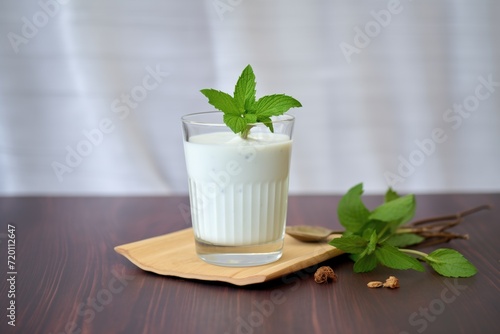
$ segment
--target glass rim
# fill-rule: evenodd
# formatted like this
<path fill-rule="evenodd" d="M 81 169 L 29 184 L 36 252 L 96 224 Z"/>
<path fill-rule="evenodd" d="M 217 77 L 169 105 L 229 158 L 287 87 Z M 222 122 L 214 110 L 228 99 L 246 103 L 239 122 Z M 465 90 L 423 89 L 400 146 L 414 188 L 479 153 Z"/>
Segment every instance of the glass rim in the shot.
<path fill-rule="evenodd" d="M 181 121 L 186 124 L 205 126 L 218 126 L 225 127 L 227 126 L 223 121 L 221 117 L 221 122 L 198 120 L 194 119 L 200 116 L 220 114 L 222 116 L 224 112 L 220 111 L 208 111 L 206 112 L 199 112 L 187 114 L 181 117 Z M 284 122 L 293 122 L 295 118 L 292 114 L 284 114 L 279 116 L 271 116 L 271 122 L 274 124 Z M 265 124 L 261 122 L 257 122 L 255 123 L 248 123 L 249 125 L 260 124 Z"/>

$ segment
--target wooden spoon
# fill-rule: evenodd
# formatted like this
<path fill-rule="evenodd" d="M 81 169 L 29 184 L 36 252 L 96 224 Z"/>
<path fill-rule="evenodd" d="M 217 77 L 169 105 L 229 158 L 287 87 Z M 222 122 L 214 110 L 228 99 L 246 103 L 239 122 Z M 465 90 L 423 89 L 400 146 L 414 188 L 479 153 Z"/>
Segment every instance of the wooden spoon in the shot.
<path fill-rule="evenodd" d="M 286 233 L 292 237 L 300 241 L 307 242 L 317 242 L 322 241 L 332 234 L 341 234 L 341 231 L 335 231 L 319 226 L 299 225 L 301 226 L 286 226 Z"/>

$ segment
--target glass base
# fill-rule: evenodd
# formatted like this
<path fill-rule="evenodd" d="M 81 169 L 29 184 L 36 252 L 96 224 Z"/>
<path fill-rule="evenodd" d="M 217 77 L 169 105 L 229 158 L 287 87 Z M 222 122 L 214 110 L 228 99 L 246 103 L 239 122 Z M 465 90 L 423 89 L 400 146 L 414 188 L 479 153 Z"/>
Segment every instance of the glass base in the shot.
<path fill-rule="evenodd" d="M 210 264 L 221 266 L 234 267 L 239 267 L 258 266 L 274 262 L 280 259 L 282 255 L 283 243 L 283 239 L 280 239 L 274 242 L 263 244 L 243 246 L 223 246 L 211 244 L 199 240 L 195 240 L 197 256 L 204 261 Z"/>

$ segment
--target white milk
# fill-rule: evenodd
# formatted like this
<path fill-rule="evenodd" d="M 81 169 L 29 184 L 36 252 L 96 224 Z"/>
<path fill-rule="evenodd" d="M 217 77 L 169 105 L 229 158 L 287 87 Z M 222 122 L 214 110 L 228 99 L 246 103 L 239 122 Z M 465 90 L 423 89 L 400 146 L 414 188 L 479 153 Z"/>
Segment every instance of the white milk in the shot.
<path fill-rule="evenodd" d="M 283 237 L 287 208 L 289 168 L 292 140 L 285 134 L 260 133 L 252 134 L 245 141 L 238 135 L 227 132 L 218 132 L 193 136 L 185 144 L 185 152 L 189 183 L 193 227 L 196 238 L 207 243 L 230 246 L 239 245 L 248 245 L 276 241 Z"/>

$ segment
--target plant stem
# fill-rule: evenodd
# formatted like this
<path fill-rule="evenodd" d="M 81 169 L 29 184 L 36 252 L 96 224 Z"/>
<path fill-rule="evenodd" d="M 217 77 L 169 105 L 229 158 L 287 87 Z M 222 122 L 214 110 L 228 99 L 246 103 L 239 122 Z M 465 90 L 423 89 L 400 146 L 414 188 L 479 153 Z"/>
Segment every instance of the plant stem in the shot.
<path fill-rule="evenodd" d="M 423 252 L 411 249 L 398 249 L 402 252 L 419 256 L 420 257 L 425 258 L 429 255 Z"/>
<path fill-rule="evenodd" d="M 378 235 L 378 239 L 382 238 L 382 237 L 387 230 L 388 230 L 390 226 L 388 223 L 380 232 Z"/>
<path fill-rule="evenodd" d="M 492 208 L 490 205 L 482 205 L 454 214 L 428 218 L 416 221 L 398 229 L 394 232 L 397 234 L 412 233 L 417 234 L 425 238 L 425 240 L 417 245 L 421 246 L 423 245 L 428 246 L 440 243 L 448 242 L 453 239 L 467 239 L 470 237 L 466 234 L 462 235 L 448 232 L 446 230 L 459 224 L 465 216 L 472 214 L 479 211 Z M 430 241 L 429 239 L 435 239 Z M 425 224 L 425 226 L 420 226 Z"/>
<path fill-rule="evenodd" d="M 416 231 L 416 229 L 414 228 L 405 228 L 404 227 L 396 229 L 395 234 L 400 234 L 411 233 L 415 233 Z"/>
<path fill-rule="evenodd" d="M 241 132 L 241 138 L 245 140 L 247 139 L 251 129 L 254 126 L 252 125 L 248 125 L 246 129 L 245 130 Z"/>
<path fill-rule="evenodd" d="M 425 240 L 413 246 L 423 246 L 427 247 L 433 245 L 448 242 L 454 239 L 469 239 L 469 234 L 459 234 L 448 232 L 446 230 L 459 224 L 463 219 L 466 216 L 482 210 L 491 209 L 491 205 L 481 205 L 455 214 L 432 217 L 416 221 L 397 228 L 393 234 L 400 234 L 411 233 L 419 235 Z M 427 254 L 418 251 L 407 249 L 400 249 L 401 251 L 414 254 L 425 257 Z M 390 226 L 386 225 L 378 234 L 378 238 L 381 239 L 382 237 Z M 379 240 L 380 243 L 384 241 L 391 236 L 388 236 L 383 240 Z M 343 234 L 344 231 L 339 231 L 339 234 Z M 420 226 L 420 225 L 428 224 L 424 226 Z"/>
<path fill-rule="evenodd" d="M 459 219 L 466 216 L 479 211 L 484 210 L 491 209 L 491 205 L 482 205 L 474 208 L 463 211 L 456 214 L 441 216 L 432 217 L 416 221 L 410 224 L 414 226 L 421 225 L 432 222 L 443 221 L 448 220 Z"/>

